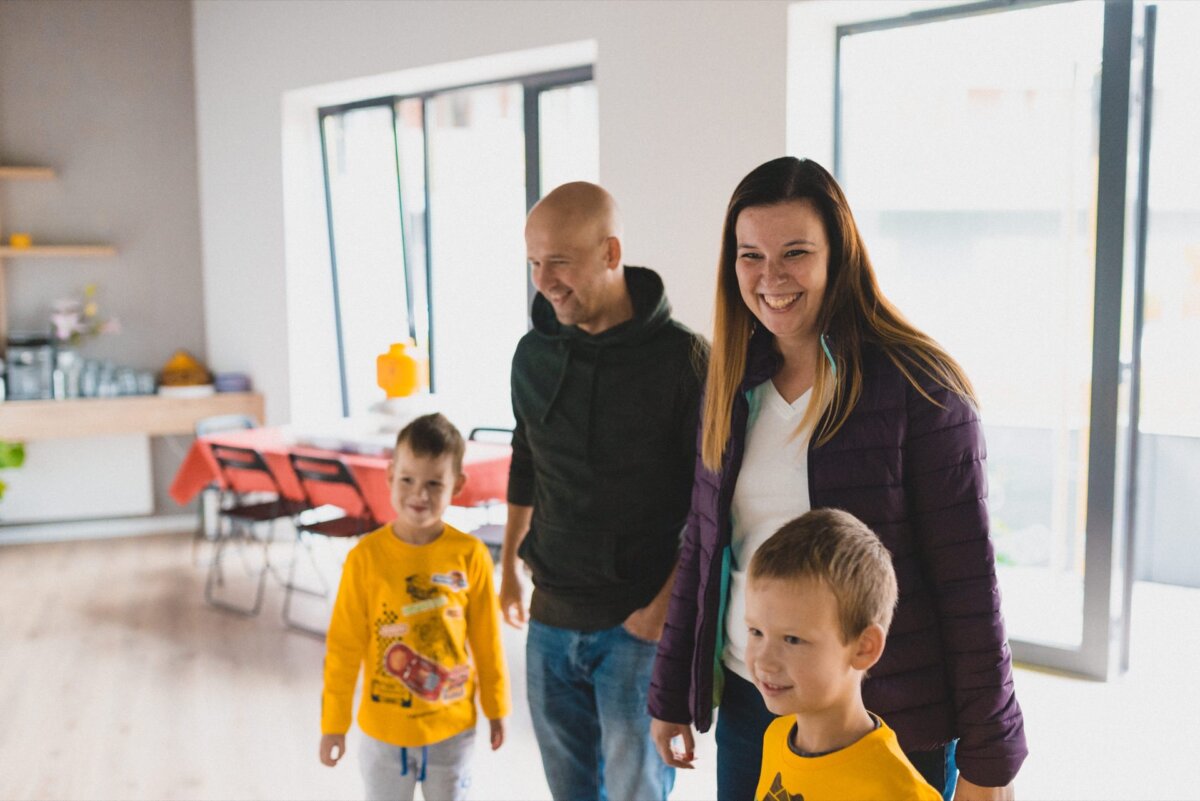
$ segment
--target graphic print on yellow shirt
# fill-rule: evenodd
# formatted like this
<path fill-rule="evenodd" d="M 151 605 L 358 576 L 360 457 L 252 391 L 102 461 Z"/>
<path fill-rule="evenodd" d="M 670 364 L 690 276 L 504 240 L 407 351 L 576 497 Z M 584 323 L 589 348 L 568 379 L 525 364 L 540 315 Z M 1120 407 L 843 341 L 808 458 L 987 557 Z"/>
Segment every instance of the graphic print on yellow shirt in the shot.
<path fill-rule="evenodd" d="M 413 694 L 431 702 L 456 700 L 463 697 L 471 674 L 463 632 L 450 630 L 456 621 L 465 630 L 463 610 L 450 597 L 448 590 L 465 591 L 470 587 L 462 571 L 453 571 L 449 574 L 413 574 L 405 577 L 405 589 L 410 602 L 402 606 L 398 612 L 384 605 L 374 625 L 379 656 L 372 685 L 371 700 L 384 703 L 398 703 L 404 708 L 412 707 Z"/>
<path fill-rule="evenodd" d="M 782 785 L 782 774 L 777 772 L 767 792 L 763 797 L 761 801 L 805 801 L 804 796 L 798 793 L 794 795 L 789 793 Z"/>
<path fill-rule="evenodd" d="M 796 726 L 796 717 L 788 715 L 774 720 L 764 735 L 762 765 L 756 796 L 757 801 L 941 801 L 941 795 L 926 782 L 901 751 L 895 733 L 881 719 L 877 728 L 846 748 L 819 756 L 801 756 L 792 750 L 789 741 Z"/>
<path fill-rule="evenodd" d="M 395 746 L 430 745 L 475 725 L 475 686 L 478 681 L 482 710 L 491 719 L 509 714 L 509 690 L 498 625 L 499 611 L 492 578 L 493 566 L 485 546 L 477 539 L 448 526 L 434 542 L 419 546 L 400 541 L 387 525 L 364 538 L 347 557 L 327 640 L 322 726 L 323 733 L 344 733 L 349 727 L 354 686 L 361 666 L 366 689 L 359 707 L 358 723 L 366 734 Z"/>

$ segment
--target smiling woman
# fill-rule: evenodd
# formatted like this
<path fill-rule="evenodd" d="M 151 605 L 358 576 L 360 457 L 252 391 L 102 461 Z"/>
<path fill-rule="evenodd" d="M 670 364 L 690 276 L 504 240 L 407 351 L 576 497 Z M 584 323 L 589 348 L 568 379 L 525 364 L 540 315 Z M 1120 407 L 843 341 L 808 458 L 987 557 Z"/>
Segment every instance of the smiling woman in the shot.
<path fill-rule="evenodd" d="M 703 732 L 711 725 L 717 698 L 718 799 L 754 798 L 765 730 L 772 716 L 752 683 L 745 620 L 746 569 L 757 550 L 781 525 L 811 509 L 841 508 L 868 524 L 890 552 L 899 584 L 896 624 L 883 655 L 863 685 L 864 702 L 894 729 L 906 754 L 929 782 L 950 798 L 956 783 L 955 753 L 964 772 L 959 797 L 1002 797 L 1025 757 L 1023 719 L 1012 688 L 1010 656 L 999 606 L 986 506 L 985 449 L 970 381 L 943 348 L 909 323 L 882 294 L 844 193 L 828 172 L 814 162 L 788 157 L 762 164 L 743 179 L 730 200 L 722 239 L 712 353 L 702 420 L 702 445 L 666 630 L 660 643 L 650 698 L 656 744 L 668 764 L 691 768 L 692 755 L 673 753 L 669 742 L 678 734 L 690 743 L 692 723 Z"/>

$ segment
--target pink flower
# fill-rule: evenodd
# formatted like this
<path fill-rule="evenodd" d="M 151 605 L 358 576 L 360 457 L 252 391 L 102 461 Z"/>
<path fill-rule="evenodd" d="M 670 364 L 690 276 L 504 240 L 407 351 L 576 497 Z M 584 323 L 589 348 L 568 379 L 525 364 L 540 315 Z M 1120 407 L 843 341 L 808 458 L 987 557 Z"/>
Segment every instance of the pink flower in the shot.
<path fill-rule="evenodd" d="M 56 339 L 63 341 L 69 340 L 72 336 L 78 332 L 78 327 L 81 322 L 79 314 L 70 312 L 56 313 L 51 315 L 51 320 L 54 330 L 54 335 Z"/>

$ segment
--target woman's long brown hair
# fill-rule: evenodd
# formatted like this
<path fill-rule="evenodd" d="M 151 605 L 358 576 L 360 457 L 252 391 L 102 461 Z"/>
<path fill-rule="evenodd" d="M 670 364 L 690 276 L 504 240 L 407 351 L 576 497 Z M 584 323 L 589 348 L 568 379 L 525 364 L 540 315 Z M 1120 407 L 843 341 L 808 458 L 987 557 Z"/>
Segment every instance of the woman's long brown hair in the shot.
<path fill-rule="evenodd" d="M 827 283 L 816 326 L 833 344 L 832 356 L 837 363 L 836 378 L 828 359 L 819 359 L 811 398 L 798 429 L 812 429 L 816 445 L 827 443 L 847 420 L 862 394 L 862 349 L 869 342 L 881 348 L 912 385 L 928 400 L 935 402 L 920 385 L 918 373 L 976 405 L 974 389 L 962 369 L 937 342 L 913 326 L 881 293 L 864 245 L 843 192 L 831 174 L 812 160 L 783 157 L 763 164 L 747 175 L 735 189 L 726 212 L 718 269 L 713 336 L 703 412 L 702 458 L 708 470 L 718 471 L 731 434 L 733 403 L 746 372 L 747 350 L 756 319 L 742 300 L 735 271 L 737 218 L 744 209 L 798 201 L 810 202 L 822 218 L 829 246 Z"/>

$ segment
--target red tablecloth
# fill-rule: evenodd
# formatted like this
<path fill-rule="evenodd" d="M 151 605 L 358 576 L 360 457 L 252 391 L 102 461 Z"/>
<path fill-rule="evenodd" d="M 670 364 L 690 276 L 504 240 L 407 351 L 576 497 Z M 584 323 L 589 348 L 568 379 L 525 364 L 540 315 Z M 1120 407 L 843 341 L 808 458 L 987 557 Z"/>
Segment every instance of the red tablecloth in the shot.
<path fill-rule="evenodd" d="M 291 444 L 279 428 L 258 428 L 225 432 L 196 439 L 176 474 L 169 491 L 172 498 L 179 504 L 186 504 L 211 482 L 225 485 L 209 445 L 215 443 L 254 449 L 262 454 L 286 497 L 303 501 L 303 492 L 288 459 L 288 452 L 318 456 L 339 458 L 346 463 L 361 487 L 375 519 L 386 522 L 395 518 L 386 473 L 387 457 L 332 452 Z M 463 466 L 467 481 L 463 489 L 452 501 L 456 506 L 474 506 L 505 499 L 511 447 L 503 444 L 468 441 Z M 238 470 L 236 491 L 274 490 L 269 480 Z M 344 498 L 336 487 L 329 488 L 329 498 L 322 495 L 323 489 L 310 482 L 309 489 L 315 502 L 337 503 Z"/>

